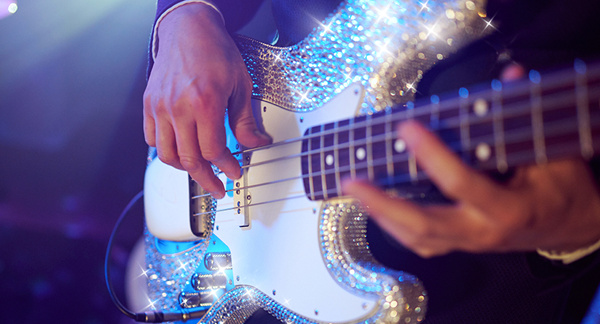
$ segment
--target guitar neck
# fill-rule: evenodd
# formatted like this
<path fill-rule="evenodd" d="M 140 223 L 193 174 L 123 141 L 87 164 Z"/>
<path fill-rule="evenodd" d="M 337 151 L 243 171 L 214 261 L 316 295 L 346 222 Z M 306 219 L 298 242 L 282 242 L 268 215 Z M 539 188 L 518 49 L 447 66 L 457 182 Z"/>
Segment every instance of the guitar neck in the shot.
<path fill-rule="evenodd" d="M 541 76 L 537 71 L 531 71 L 528 79 L 505 84 L 493 79 L 492 84 L 469 93 L 467 89 L 461 88 L 455 97 L 441 98 L 433 95 L 428 102 L 410 102 L 403 106 L 373 114 L 313 127 L 306 131 L 302 145 L 302 169 L 306 194 L 311 199 L 316 200 L 332 198 L 341 195 L 340 182 L 345 177 L 369 179 L 382 187 L 395 187 L 426 182 L 428 178 L 419 168 L 414 159 L 406 150 L 404 142 L 397 138 L 395 130 L 398 123 L 413 119 L 425 124 L 468 164 L 480 170 L 506 172 L 510 167 L 533 163 L 542 164 L 557 158 L 579 156 L 588 159 L 600 150 L 600 64 L 588 66 L 578 59 L 574 68 Z"/>

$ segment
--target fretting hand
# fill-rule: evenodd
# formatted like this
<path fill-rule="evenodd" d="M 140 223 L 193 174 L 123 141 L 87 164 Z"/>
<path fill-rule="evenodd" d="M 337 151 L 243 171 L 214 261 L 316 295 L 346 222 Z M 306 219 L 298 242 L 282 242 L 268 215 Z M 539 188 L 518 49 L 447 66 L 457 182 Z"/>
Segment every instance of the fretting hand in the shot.
<path fill-rule="evenodd" d="M 408 148 L 415 156 L 418 164 L 445 195 L 455 201 L 454 205 L 420 206 L 408 201 L 390 197 L 381 190 L 368 183 L 360 181 L 344 181 L 343 188 L 346 193 L 359 199 L 376 222 L 406 247 L 424 257 L 442 255 L 456 250 L 474 252 L 534 251 L 538 248 L 546 250 L 571 251 L 590 245 L 600 239 L 600 198 L 593 176 L 585 161 L 577 159 L 557 161 L 540 166 L 528 166 L 518 168 L 513 178 L 504 184 L 500 184 L 483 174 L 468 167 L 433 134 L 416 122 L 407 122 L 399 126 L 399 136 L 405 140 Z"/>
<path fill-rule="evenodd" d="M 210 163 L 218 167 L 232 180 L 240 177 L 240 166 L 226 146 L 224 119 L 227 107 L 231 128 L 238 141 L 247 148 L 270 144 L 271 138 L 260 131 L 256 124 L 250 103 L 252 83 L 238 49 L 229 35 L 218 12 L 203 3 L 182 5 L 166 16 L 158 28 L 159 48 L 144 96 L 144 130 L 146 143 L 157 148 L 158 156 L 162 161 L 176 168 L 187 171 L 201 186 L 216 198 L 223 198 L 225 191 L 222 183 L 213 173 Z"/>
<path fill-rule="evenodd" d="M 515 176 L 504 184 L 499 184 L 487 176 L 467 166 L 434 135 L 417 122 L 407 122 L 399 126 L 399 136 L 405 140 L 408 148 L 415 156 L 419 165 L 444 194 L 455 201 L 454 205 L 422 207 L 409 202 L 389 197 L 382 191 L 365 182 L 357 181 L 345 181 L 343 191 L 357 198 L 365 205 L 376 222 L 409 249 L 424 257 L 446 254 L 452 251 L 487 252 L 532 251 L 537 249 L 570 252 L 590 245 L 600 239 L 600 196 L 592 172 L 582 159 L 563 160 L 540 166 L 527 166 L 517 168 Z M 501 75 L 504 82 L 521 78 L 525 72 L 520 65 L 509 65 Z"/>

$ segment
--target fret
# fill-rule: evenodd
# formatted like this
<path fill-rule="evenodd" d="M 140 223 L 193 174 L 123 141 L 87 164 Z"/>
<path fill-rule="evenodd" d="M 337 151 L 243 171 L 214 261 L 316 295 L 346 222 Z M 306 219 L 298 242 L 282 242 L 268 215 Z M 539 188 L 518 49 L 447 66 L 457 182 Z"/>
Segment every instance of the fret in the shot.
<path fill-rule="evenodd" d="M 321 183 L 323 195 L 324 200 L 325 199 L 329 198 L 328 195 L 328 189 L 327 185 L 325 169 L 327 164 L 325 162 L 325 139 L 322 133 L 319 137 L 320 145 L 320 153 L 319 151 L 320 159 L 320 165 Z M 322 124 L 320 127 L 320 132 L 321 134 L 324 130 L 324 126 Z"/>
<path fill-rule="evenodd" d="M 321 178 L 321 185 L 323 192 L 323 198 L 327 199 L 335 196 L 338 189 L 336 176 L 337 176 L 335 167 L 336 159 L 336 145 L 335 141 L 336 133 L 336 128 L 334 123 L 329 123 L 321 126 L 320 137 L 320 155 L 319 159 Z"/>
<path fill-rule="evenodd" d="M 575 60 L 575 87 L 576 99 L 577 113 L 581 155 L 586 159 L 590 159 L 594 153 L 592 138 L 590 115 L 589 99 L 586 72 L 587 72 L 587 68 L 584 62 L 580 60 Z"/>
<path fill-rule="evenodd" d="M 313 153 L 309 153 L 308 156 L 308 169 L 309 187 L 311 200 L 315 200 L 316 199 L 315 194 L 314 183 L 312 173 L 313 175 L 312 154 Z M 308 151 L 311 152 L 313 148 L 312 147 L 312 139 L 308 139 Z M 312 128 L 308 128 L 308 136 L 310 137 L 312 134 Z"/>
<path fill-rule="evenodd" d="M 373 179 L 387 179 L 389 172 L 389 166 L 388 145 L 386 140 L 389 136 L 393 136 L 393 132 L 389 134 L 386 121 L 389 113 L 389 109 L 387 109 L 378 113 L 371 115 L 369 122 L 370 133 L 370 137 L 369 141 L 370 145 L 371 160 L 369 163 L 369 168 L 372 169 Z"/>
<path fill-rule="evenodd" d="M 388 108 L 385 111 L 385 145 L 386 163 L 387 177 L 387 181 L 389 185 L 393 184 L 394 174 L 393 152 L 392 149 L 394 134 L 392 118 L 392 110 Z"/>
<path fill-rule="evenodd" d="M 491 91 L 484 93 L 479 93 L 471 95 L 471 99 L 475 99 L 472 103 L 472 115 L 470 115 L 469 134 L 472 143 L 474 147 L 472 151 L 471 160 L 475 166 L 480 167 L 491 164 L 491 159 L 494 154 L 491 145 L 492 141 L 486 139 L 493 135 L 493 120 L 490 116 L 490 105 L 489 101 Z"/>
<path fill-rule="evenodd" d="M 367 125 L 366 128 L 366 140 L 367 162 L 367 167 L 368 179 L 372 182 L 374 178 L 373 163 L 373 156 L 372 133 L 372 120 L 371 115 L 367 115 L 366 118 Z"/>
<path fill-rule="evenodd" d="M 468 90 L 462 87 L 459 91 L 460 100 L 459 98 L 459 107 L 460 129 L 461 148 L 462 150 L 463 160 L 468 163 L 470 162 L 470 154 L 469 154 L 471 146 L 470 139 L 469 112 Z"/>
<path fill-rule="evenodd" d="M 413 153 L 409 152 L 408 155 L 408 167 L 410 178 L 412 183 L 415 184 L 418 182 L 418 170 L 417 165 L 416 158 Z M 411 121 L 414 117 L 414 103 L 410 101 L 406 104 L 407 111 L 406 109 L 406 119 Z"/>
<path fill-rule="evenodd" d="M 354 122 L 357 126 L 353 127 L 353 140 L 354 150 L 352 154 L 355 164 L 355 173 L 357 178 L 367 178 L 371 179 L 368 174 L 372 167 L 369 164 L 369 152 L 368 152 L 370 144 L 366 142 L 370 140 L 367 135 L 367 132 L 370 132 L 370 126 L 368 125 L 370 116 L 367 115 L 354 118 Z"/>
<path fill-rule="evenodd" d="M 502 84 L 499 80 L 492 80 L 492 108 L 493 128 L 496 163 L 496 166 L 499 172 L 504 173 L 508 170 L 508 166 L 507 162 L 503 123 Z"/>
<path fill-rule="evenodd" d="M 311 163 L 313 168 L 312 171 L 313 184 L 314 188 L 315 196 L 317 200 L 324 198 L 323 194 L 325 193 L 324 186 L 323 177 L 324 179 L 323 170 L 324 166 L 326 166 L 322 163 L 323 151 L 323 125 L 322 125 L 312 127 L 313 129 L 312 133 L 317 135 L 311 138 L 311 149 L 313 153 L 312 156 Z"/>
<path fill-rule="evenodd" d="M 354 124 L 354 119 L 350 119 L 349 122 L 349 126 L 351 130 L 348 132 L 349 138 L 349 152 L 348 152 L 350 163 L 350 176 L 352 180 L 356 179 L 355 157 L 354 140 L 354 130 L 353 132 Z"/>
<path fill-rule="evenodd" d="M 352 126 L 350 125 L 352 119 L 347 119 L 341 121 L 337 123 L 338 128 L 336 132 L 338 146 L 336 150 L 339 158 L 335 160 L 339 169 L 339 178 L 341 179 L 351 176 L 351 169 L 354 169 L 350 165 L 350 157 L 352 153 L 350 145 L 350 135 L 351 131 L 348 129 Z"/>
<path fill-rule="evenodd" d="M 335 132 L 334 133 L 334 165 L 335 183 L 337 196 L 342 196 L 341 188 L 341 184 L 339 162 L 340 157 L 339 150 L 339 133 L 337 130 L 339 128 L 339 124 L 337 121 L 334 125 Z"/>
<path fill-rule="evenodd" d="M 385 188 L 396 187 L 400 190 L 412 190 L 402 185 L 419 184 L 427 177 L 419 168 L 415 156 L 406 150 L 406 143 L 397 137 L 394 126 L 402 120 L 413 119 L 430 126 L 451 150 L 461 155 L 465 162 L 481 170 L 497 170 L 502 173 L 507 172 L 509 166 L 531 163 L 544 163 L 555 158 L 580 154 L 587 158 L 594 154 L 595 136 L 600 138 L 600 116 L 597 112 L 600 88 L 597 68 L 582 72 L 576 68 L 577 74 L 560 72 L 557 79 L 545 79 L 541 85 L 541 76 L 534 71 L 528 80 L 516 81 L 506 85 L 497 80 L 492 81 L 491 89 L 470 93 L 465 89 L 460 89 L 456 97 L 441 102 L 437 96 L 431 96 L 429 104 L 421 102 L 417 107 L 413 102 L 406 103 L 405 108 L 389 109 L 373 114 L 313 127 L 306 130 L 302 144 L 301 165 L 306 196 L 312 200 L 329 199 L 341 195 L 341 178 L 369 178 L 372 182 Z"/>
<path fill-rule="evenodd" d="M 531 81 L 530 88 L 531 115 L 532 131 L 535 159 L 537 164 L 543 164 L 547 163 L 543 119 L 541 91 L 541 78 L 538 71 L 533 70 L 529 72 Z"/>

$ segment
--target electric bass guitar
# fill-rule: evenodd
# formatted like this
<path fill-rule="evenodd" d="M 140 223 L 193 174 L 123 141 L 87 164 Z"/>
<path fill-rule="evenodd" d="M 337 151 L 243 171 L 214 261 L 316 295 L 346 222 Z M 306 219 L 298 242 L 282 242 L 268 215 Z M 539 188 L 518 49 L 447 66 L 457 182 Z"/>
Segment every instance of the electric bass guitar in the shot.
<path fill-rule="evenodd" d="M 243 167 L 243 178 L 232 181 L 215 169 L 227 190 L 226 198 L 215 201 L 184 173 L 154 159 L 149 163 L 144 184 L 146 221 L 145 246 L 138 254 L 143 276 L 134 276 L 143 281 L 147 295 L 138 297 L 138 307 L 188 313 L 202 312 L 202 323 L 239 323 L 260 307 L 285 323 L 419 323 L 425 318 L 427 294 L 422 283 L 412 275 L 383 268 L 372 258 L 366 238 L 367 215 L 350 199 L 342 196 L 340 182 L 343 177 L 363 177 L 408 199 L 426 199 L 432 187 L 394 131 L 397 123 L 410 119 L 419 120 L 438 133 L 465 161 L 480 169 L 505 172 L 509 167 L 526 163 L 545 163 L 552 158 L 579 155 L 589 159 L 600 146 L 600 68 L 577 61 L 574 69 L 544 76 L 532 70 L 528 80 L 505 85 L 496 80 L 480 91 L 459 90 L 454 98 L 433 96 L 427 103 L 413 102 L 415 88 L 425 70 L 457 49 L 485 34 L 489 21 L 485 20 L 482 1 L 439 2 L 358 0 L 345 2 L 306 39 L 293 47 L 279 48 L 241 37 L 236 39 L 254 83 L 253 107 L 259 123 L 275 142 L 269 146 L 245 150 L 229 135 L 228 146 Z"/>

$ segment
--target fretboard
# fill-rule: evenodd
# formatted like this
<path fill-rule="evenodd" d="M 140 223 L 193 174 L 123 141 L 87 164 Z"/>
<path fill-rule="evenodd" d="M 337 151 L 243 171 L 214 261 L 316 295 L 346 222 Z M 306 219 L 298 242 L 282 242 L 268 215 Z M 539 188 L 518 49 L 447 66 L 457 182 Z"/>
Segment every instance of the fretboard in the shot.
<path fill-rule="evenodd" d="M 398 138 L 395 130 L 398 123 L 412 119 L 416 120 L 427 126 L 469 165 L 484 171 L 496 170 L 503 173 L 513 166 L 536 163 L 543 164 L 558 158 L 579 156 L 588 159 L 600 151 L 600 64 L 588 66 L 578 59 L 574 68 L 544 75 L 531 71 L 528 79 L 504 84 L 497 80 L 471 91 L 461 88 L 455 96 L 442 97 L 433 96 L 426 102 L 409 103 L 401 107 L 391 108 L 377 113 L 313 127 L 306 131 L 302 145 L 302 169 L 305 191 L 311 200 L 327 199 L 342 195 L 340 186 L 341 180 L 347 177 L 368 179 L 384 188 L 413 186 L 425 183 L 429 180 L 406 149 L 404 142 Z"/>

